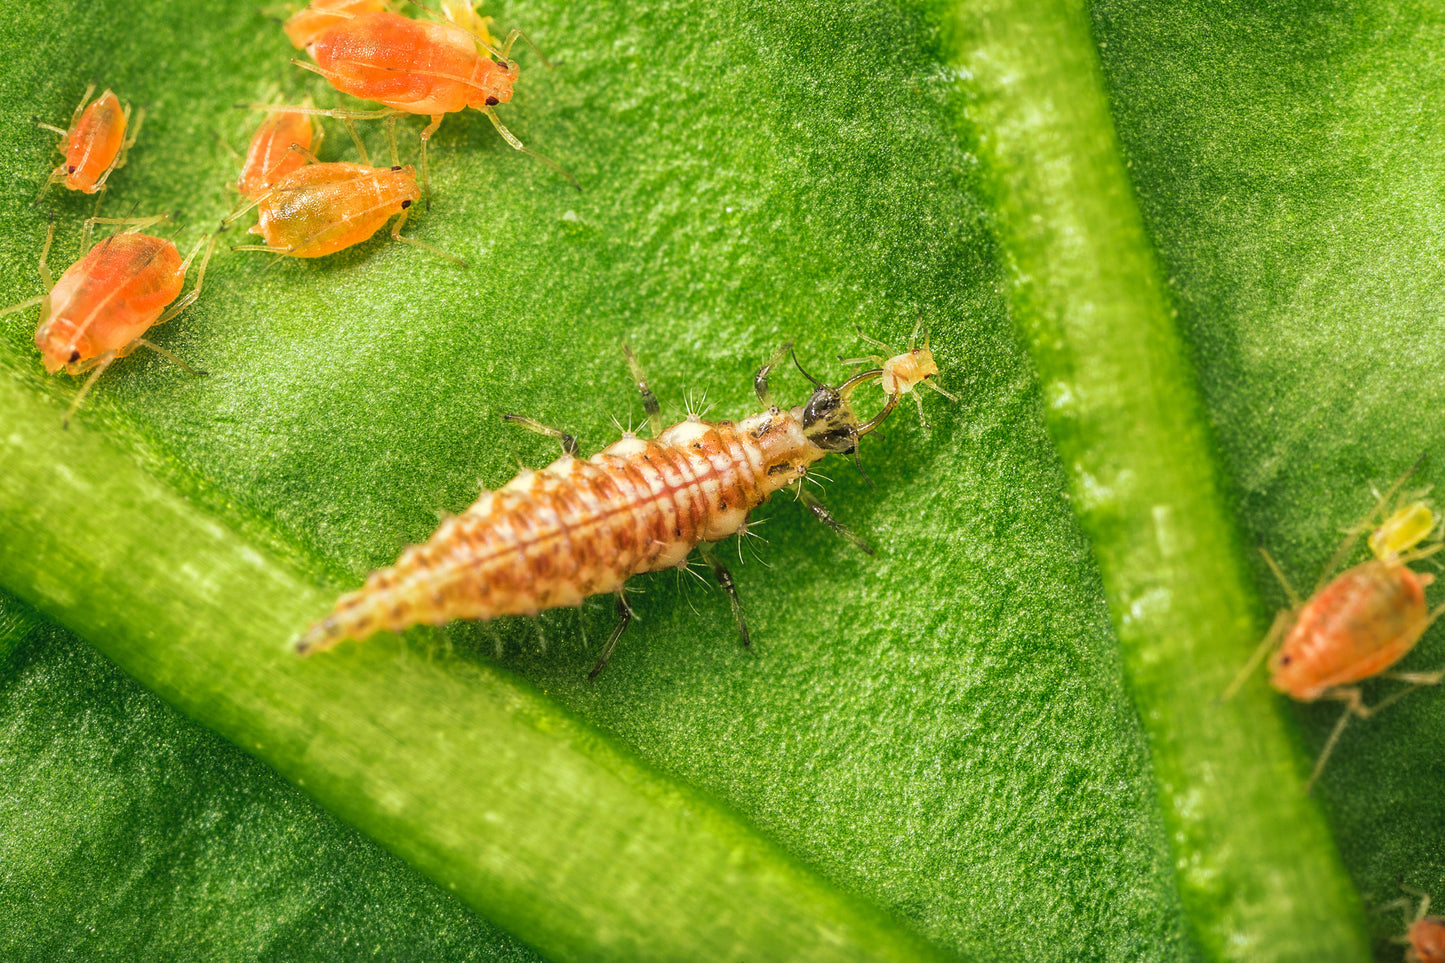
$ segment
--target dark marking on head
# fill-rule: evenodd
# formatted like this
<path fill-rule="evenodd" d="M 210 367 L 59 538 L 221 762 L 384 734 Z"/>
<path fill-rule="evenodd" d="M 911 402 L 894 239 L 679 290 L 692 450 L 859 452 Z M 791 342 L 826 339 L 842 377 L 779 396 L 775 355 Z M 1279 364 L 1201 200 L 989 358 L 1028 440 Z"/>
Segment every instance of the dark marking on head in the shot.
<path fill-rule="evenodd" d="M 805 406 L 802 419 L 804 434 L 810 442 L 825 451 L 840 453 L 850 453 L 855 449 L 858 432 L 857 419 L 848 402 L 836 388 L 820 383 Z"/>
<path fill-rule="evenodd" d="M 80 361 L 81 355 L 79 351 L 73 349 L 71 354 L 68 360 L 71 364 Z"/>
<path fill-rule="evenodd" d="M 406 209 L 410 207 L 413 202 L 409 200 L 403 200 L 400 205 L 402 209 Z"/>

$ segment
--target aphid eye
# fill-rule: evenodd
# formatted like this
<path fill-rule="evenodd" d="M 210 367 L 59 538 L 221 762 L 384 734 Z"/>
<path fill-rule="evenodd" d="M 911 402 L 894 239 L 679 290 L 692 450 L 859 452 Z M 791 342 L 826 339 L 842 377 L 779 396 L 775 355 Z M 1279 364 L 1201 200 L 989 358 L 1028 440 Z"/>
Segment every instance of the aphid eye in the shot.
<path fill-rule="evenodd" d="M 1291 664 L 1293 660 L 1293 657 L 1289 655 L 1283 655 L 1280 660 L 1280 666 L 1287 666 Z"/>
<path fill-rule="evenodd" d="M 488 106 L 495 106 L 501 102 L 494 96 L 489 95 L 485 101 Z"/>
<path fill-rule="evenodd" d="M 399 166 L 393 166 L 389 169 L 394 172 L 402 170 L 402 167 L 398 165 Z"/>
<path fill-rule="evenodd" d="M 71 364 L 80 361 L 81 356 L 79 351 L 73 349 L 71 354 L 68 360 Z"/>
<path fill-rule="evenodd" d="M 68 173 L 73 173 L 77 170 L 75 165 L 68 165 L 67 170 Z"/>
<path fill-rule="evenodd" d="M 413 201 L 410 200 L 403 200 L 400 205 L 402 209 L 406 209 L 410 207 Z"/>

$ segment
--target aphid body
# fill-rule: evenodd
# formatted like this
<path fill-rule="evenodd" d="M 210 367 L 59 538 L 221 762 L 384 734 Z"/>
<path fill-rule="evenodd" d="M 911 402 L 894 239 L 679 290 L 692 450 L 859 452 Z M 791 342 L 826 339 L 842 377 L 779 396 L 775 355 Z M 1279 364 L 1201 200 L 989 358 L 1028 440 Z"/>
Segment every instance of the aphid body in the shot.
<path fill-rule="evenodd" d="M 420 21 L 385 11 L 351 16 L 318 33 L 306 48 L 324 74 L 339 91 L 409 113 L 438 116 L 472 107 L 482 109 L 510 101 L 518 71 L 515 61 L 498 62 L 478 51 L 476 38 L 466 30 L 452 23 Z"/>
<path fill-rule="evenodd" d="M 34 338 L 46 370 L 52 374 L 62 370 L 71 375 L 93 372 L 70 408 L 72 414 L 95 381 L 112 362 L 144 346 L 190 369 L 180 358 L 143 338 L 147 330 L 176 316 L 198 297 L 213 244 L 203 238 L 184 260 L 172 241 L 140 233 L 140 228 L 165 220 L 165 216 L 142 219 L 91 219 L 86 226 L 87 239 L 94 223 L 131 224 L 136 227 L 100 241 L 53 282 L 46 261 L 54 233 L 54 223 L 49 229 L 38 268 L 49 293 L 0 311 L 2 315 L 40 304 L 41 316 Z M 188 269 L 204 244 L 207 250 L 198 270 L 195 287 L 184 297 L 180 297 Z"/>
<path fill-rule="evenodd" d="M 314 41 L 325 31 L 349 18 L 362 14 L 385 11 L 389 8 L 385 0 L 315 0 L 287 19 L 282 27 L 294 47 L 301 50 Z"/>
<path fill-rule="evenodd" d="M 1411 673 L 1390 671 L 1414 646 L 1445 608 L 1428 609 L 1424 592 L 1435 576 L 1408 567 L 1442 548 L 1437 517 L 1426 502 L 1414 501 L 1401 505 L 1371 533 L 1368 543 L 1375 557 L 1331 577 L 1354 544 L 1404 481 L 1403 476 L 1377 503 L 1360 525 L 1354 526 L 1308 600 L 1301 600 L 1267 552 L 1263 555 L 1291 600 L 1291 608 L 1280 613 L 1254 656 L 1224 694 L 1230 697 L 1269 651 L 1270 686 L 1295 699 L 1308 702 L 1324 698 L 1342 701 L 1347 705 L 1321 754 L 1307 785 L 1313 786 L 1351 716 L 1366 718 L 1417 687 L 1440 684 L 1445 672 Z M 1358 682 L 1380 675 L 1405 682 L 1410 686 L 1372 707 L 1365 706 Z"/>
<path fill-rule="evenodd" d="M 446 519 L 426 544 L 406 549 L 393 567 L 372 573 L 361 590 L 342 597 L 331 615 L 314 626 L 296 645 L 303 654 L 384 630 L 397 631 L 418 623 L 441 625 L 454 618 L 485 619 L 500 615 L 530 615 L 551 607 L 574 606 L 595 593 L 620 592 L 629 576 L 683 565 L 693 548 L 739 532 L 751 511 L 776 491 L 792 485 L 819 518 L 848 534 L 800 485 L 810 466 L 831 453 L 848 452 L 894 408 L 896 395 L 874 419 L 860 426 L 848 399 L 855 387 L 882 375 L 876 368 L 856 375 L 837 388 L 819 384 L 806 404 L 790 409 L 771 407 L 738 422 L 707 422 L 694 415 L 647 440 L 630 433 L 590 459 L 577 457 L 571 436 L 530 424 L 563 440 L 565 455 L 543 470 L 522 472 L 498 491 L 486 492 L 462 515 Z M 704 554 L 732 598 L 745 642 L 747 635 L 730 576 L 717 560 Z M 781 352 L 757 376 L 758 397 L 768 404 L 767 371 L 783 357 Z M 651 416 L 659 409 L 638 368 L 633 368 Z M 621 630 L 620 625 L 598 664 L 599 670 Z M 618 605 L 626 625 L 625 600 Z"/>
<path fill-rule="evenodd" d="M 281 177 L 272 187 L 258 198 L 258 222 L 249 232 L 263 236 L 268 244 L 260 249 L 301 258 L 322 257 L 371 238 L 392 216 L 401 215 L 421 196 L 411 165 L 380 168 L 342 162 L 307 164 Z"/>
<path fill-rule="evenodd" d="M 308 163 L 306 152 L 313 147 L 314 130 L 309 115 L 291 111 L 278 111 L 267 117 L 252 137 L 237 184 L 237 190 L 246 198 L 257 199 L 284 177 Z"/>
<path fill-rule="evenodd" d="M 62 136 L 65 159 L 51 174 L 45 184 L 60 182 L 67 188 L 91 195 L 102 190 L 110 174 L 124 163 L 124 153 L 134 141 L 140 122 L 139 118 L 130 140 L 126 136 L 130 113 L 129 105 L 123 107 L 114 93 L 108 88 L 92 102 L 86 103 L 94 89 L 93 83 L 87 89 L 74 113 L 70 127 L 65 130 L 46 124 L 39 125 Z"/>
<path fill-rule="evenodd" d="M 1433 916 L 1422 916 L 1411 924 L 1405 935 L 1409 945 L 1406 956 L 1407 963 L 1445 963 L 1445 917 Z"/>

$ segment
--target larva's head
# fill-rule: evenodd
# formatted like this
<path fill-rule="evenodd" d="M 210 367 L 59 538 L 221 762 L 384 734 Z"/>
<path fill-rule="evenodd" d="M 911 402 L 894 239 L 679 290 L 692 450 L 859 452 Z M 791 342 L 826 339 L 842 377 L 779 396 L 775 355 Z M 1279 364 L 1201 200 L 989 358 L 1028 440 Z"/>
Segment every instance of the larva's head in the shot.
<path fill-rule="evenodd" d="M 802 425 L 805 437 L 817 447 L 827 452 L 846 453 L 854 451 L 860 434 L 858 420 L 847 398 L 840 389 L 819 383 L 803 409 Z"/>

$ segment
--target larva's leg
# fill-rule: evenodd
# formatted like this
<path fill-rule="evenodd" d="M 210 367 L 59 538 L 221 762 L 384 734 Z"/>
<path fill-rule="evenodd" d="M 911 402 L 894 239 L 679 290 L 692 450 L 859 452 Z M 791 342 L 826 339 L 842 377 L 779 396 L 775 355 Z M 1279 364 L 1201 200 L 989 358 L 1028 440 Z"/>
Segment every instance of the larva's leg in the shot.
<path fill-rule="evenodd" d="M 632 619 L 632 611 L 626 599 L 625 590 L 619 589 L 616 595 L 618 621 L 605 645 L 595 666 L 588 674 L 589 681 L 594 680 L 604 668 L 611 656 L 622 634 Z"/>
<path fill-rule="evenodd" d="M 623 348 L 631 374 L 642 396 L 644 407 L 654 438 L 658 435 L 662 427 L 660 418 L 661 410 L 659 401 L 648 385 L 645 373 L 629 347 L 624 343 Z"/>
<path fill-rule="evenodd" d="M 559 440 L 565 455 L 576 455 L 578 451 L 578 444 L 575 436 L 542 424 L 528 417 L 509 413 L 503 415 L 503 420 L 515 423 L 529 430 Z"/>
<path fill-rule="evenodd" d="M 733 577 L 719 557 L 709 547 L 700 547 L 700 553 L 704 561 L 710 565 L 717 580 L 728 595 L 733 614 L 738 626 L 743 645 L 750 648 L 750 637 L 742 605 L 736 589 Z"/>
<path fill-rule="evenodd" d="M 759 370 L 754 381 L 755 391 L 760 402 L 765 406 L 772 407 L 771 395 L 768 383 L 768 377 L 772 369 L 784 360 L 792 348 L 792 343 L 785 343 Z"/>
<path fill-rule="evenodd" d="M 874 554 L 873 548 L 863 539 L 837 520 L 817 498 L 803 488 L 802 480 L 798 480 L 792 486 L 798 498 L 813 514 L 818 519 L 848 540 L 856 547 L 870 555 Z"/>

